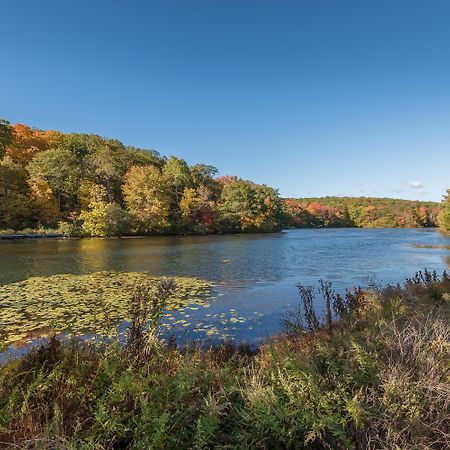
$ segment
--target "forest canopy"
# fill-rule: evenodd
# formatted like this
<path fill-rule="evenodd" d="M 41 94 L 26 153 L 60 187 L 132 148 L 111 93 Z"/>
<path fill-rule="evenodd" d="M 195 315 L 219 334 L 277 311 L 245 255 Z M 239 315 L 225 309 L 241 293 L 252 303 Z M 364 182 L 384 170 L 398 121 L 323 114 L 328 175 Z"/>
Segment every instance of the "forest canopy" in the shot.
<path fill-rule="evenodd" d="M 153 150 L 126 146 L 122 142 L 93 134 L 65 133 L 35 129 L 23 124 L 12 124 L 0 118 L 0 229 L 18 230 L 58 227 L 63 234 L 71 236 L 109 236 L 153 234 L 264 232 L 278 231 L 285 227 L 423 227 L 439 226 L 450 230 L 450 195 L 449 190 L 442 203 L 411 201 L 385 198 L 337 197 L 282 199 L 276 189 L 232 176 L 217 177 L 218 171 L 215 167 L 205 164 L 190 165 L 184 160 L 175 156 L 166 157 Z"/>
<path fill-rule="evenodd" d="M 289 225 L 295 227 L 345 227 L 398 228 L 435 227 L 438 223 L 438 217 L 442 206 L 436 202 L 427 202 L 385 198 L 359 197 L 321 197 L 314 198 L 285 199 L 284 208 Z"/>
<path fill-rule="evenodd" d="M 119 141 L 91 134 L 65 133 L 38 130 L 22 124 L 11 125 L 7 120 L 0 120 L 0 228 L 18 230 L 26 228 L 57 227 L 66 235 L 111 236 L 133 234 L 245 232 L 278 231 L 283 225 L 282 201 L 276 189 L 230 176 L 215 178 L 218 172 L 215 167 L 203 164 L 188 165 L 185 160 L 173 156 L 166 158 L 155 151 L 126 146 Z"/>

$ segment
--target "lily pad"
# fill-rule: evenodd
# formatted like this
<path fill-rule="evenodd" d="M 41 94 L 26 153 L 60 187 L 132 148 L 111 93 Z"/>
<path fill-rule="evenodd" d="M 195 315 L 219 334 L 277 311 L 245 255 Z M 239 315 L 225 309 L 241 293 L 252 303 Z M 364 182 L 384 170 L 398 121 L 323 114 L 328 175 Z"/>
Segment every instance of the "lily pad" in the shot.
<path fill-rule="evenodd" d="M 86 275 L 63 274 L 46 277 L 32 277 L 24 281 L 0 286 L 0 336 L 5 344 L 9 344 L 27 337 L 39 335 L 39 330 L 47 334 L 49 329 L 56 333 L 69 332 L 74 335 L 95 334 L 108 336 L 115 326 L 129 319 L 129 302 L 135 286 L 147 282 L 154 287 L 161 278 L 151 277 L 141 272 L 99 272 Z M 173 310 L 185 307 L 191 304 L 205 306 L 211 297 L 211 283 L 197 278 L 185 277 L 174 277 L 177 288 L 168 301 L 167 310 Z"/>

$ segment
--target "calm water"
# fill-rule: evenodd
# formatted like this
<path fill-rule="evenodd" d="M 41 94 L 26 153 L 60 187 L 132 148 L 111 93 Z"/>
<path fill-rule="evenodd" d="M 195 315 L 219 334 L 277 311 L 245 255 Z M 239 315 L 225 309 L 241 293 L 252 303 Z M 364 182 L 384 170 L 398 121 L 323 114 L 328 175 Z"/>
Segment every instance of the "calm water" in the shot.
<path fill-rule="evenodd" d="M 398 229 L 305 229 L 267 235 L 204 236 L 184 237 L 161 237 L 122 239 L 0 241 L 0 285 L 25 279 L 30 276 L 69 273 L 79 274 L 105 270 L 128 271 L 145 271 L 152 275 L 190 275 L 212 280 L 215 285 L 215 297 L 210 308 L 188 312 L 192 326 L 181 331 L 176 328 L 172 332 L 189 338 L 206 336 L 195 327 L 201 324 L 213 327 L 226 336 L 253 341 L 266 337 L 280 329 L 280 320 L 288 308 L 297 301 L 296 283 L 314 284 L 320 278 L 328 279 L 338 291 L 356 284 L 365 284 L 369 276 L 381 283 L 402 281 L 404 277 L 413 275 L 416 270 L 426 268 L 441 271 L 450 266 L 450 238 L 442 235 L 436 230 Z"/>

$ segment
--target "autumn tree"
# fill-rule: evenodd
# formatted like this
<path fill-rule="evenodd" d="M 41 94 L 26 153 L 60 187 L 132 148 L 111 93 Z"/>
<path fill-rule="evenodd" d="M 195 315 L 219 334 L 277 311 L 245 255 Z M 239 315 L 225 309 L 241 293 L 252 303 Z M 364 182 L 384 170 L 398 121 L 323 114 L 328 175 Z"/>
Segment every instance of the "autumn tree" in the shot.
<path fill-rule="evenodd" d="M 163 173 L 172 193 L 172 201 L 170 207 L 169 221 L 171 222 L 173 231 L 182 231 L 182 223 L 180 203 L 184 190 L 187 188 L 193 187 L 193 184 L 190 169 L 185 160 L 172 156 L 166 161 L 161 173 Z"/>
<path fill-rule="evenodd" d="M 440 214 L 439 217 L 439 223 L 441 227 L 445 230 L 450 231 L 450 189 L 448 189 L 446 193 L 443 197 L 442 205 L 442 209 Z"/>
<path fill-rule="evenodd" d="M 307 204 L 301 202 L 293 199 L 286 199 L 283 203 L 284 221 L 287 225 L 291 227 L 302 228 L 311 227 L 313 218 L 311 214 L 307 210 Z"/>
<path fill-rule="evenodd" d="M 226 231 L 274 231 L 281 228 L 282 208 L 282 204 L 277 191 L 267 186 L 261 185 L 257 185 L 251 182 L 242 180 L 237 180 L 226 183 L 223 188 L 219 204 L 220 218 L 221 224 Z"/>
<path fill-rule="evenodd" d="M 20 164 L 14 162 L 10 156 L 5 156 L 0 162 L 0 227 L 4 228 L 21 229 L 33 225 L 33 211 L 27 183 L 27 173 Z"/>
<path fill-rule="evenodd" d="M 47 181 L 54 192 L 60 209 L 65 210 L 70 210 L 77 204 L 77 196 L 81 174 L 81 169 L 79 161 L 75 155 L 66 147 L 58 147 L 40 153 L 34 157 L 27 167 L 31 177 L 43 179 Z"/>
<path fill-rule="evenodd" d="M 253 209 L 254 221 L 254 225 L 258 231 L 269 232 L 279 230 L 282 228 L 282 203 L 277 190 L 266 185 L 256 185 L 253 187 L 255 192 L 254 197 Z"/>
<path fill-rule="evenodd" d="M 3 196 L 7 196 L 15 192 L 20 192 L 27 193 L 27 173 L 20 164 L 14 162 L 10 156 L 5 156 L 0 162 L 0 192 Z"/>
<path fill-rule="evenodd" d="M 432 226 L 432 224 L 430 212 L 427 207 L 421 206 L 416 207 L 412 208 L 411 213 L 413 221 L 413 226 L 418 227 L 427 227 Z"/>
<path fill-rule="evenodd" d="M 11 126 L 12 138 L 5 150 L 7 155 L 9 155 L 15 162 L 20 164 L 25 167 L 37 154 L 55 146 L 62 135 L 60 133 L 51 130 L 45 131 L 35 129 L 23 124 L 16 124 Z"/>
<path fill-rule="evenodd" d="M 172 198 L 170 186 L 168 178 L 155 166 L 150 165 L 148 166 L 132 166 L 125 175 L 123 190 L 124 200 L 128 210 L 136 222 L 138 230 L 148 233 L 166 231 L 170 226 L 169 216 L 172 202 Z"/>
<path fill-rule="evenodd" d="M 103 237 L 112 236 L 119 236 L 128 232 L 129 226 L 129 217 L 126 211 L 120 207 L 117 203 L 109 201 L 107 191 L 104 186 L 92 184 L 90 190 L 90 201 L 87 206 L 87 208 L 82 210 L 79 219 L 82 223 L 82 229 L 86 235 Z"/>
<path fill-rule="evenodd" d="M 37 221 L 39 226 L 54 225 L 58 222 L 61 214 L 58 207 L 53 190 L 48 182 L 42 178 L 29 178 L 27 182 L 30 189 L 30 198 L 32 202 L 33 210 L 33 216 Z"/>
<path fill-rule="evenodd" d="M 215 204 L 211 191 L 205 185 L 201 185 L 197 188 L 185 188 L 180 204 L 184 227 L 188 230 L 198 232 L 211 232 L 215 224 L 216 217 Z"/>

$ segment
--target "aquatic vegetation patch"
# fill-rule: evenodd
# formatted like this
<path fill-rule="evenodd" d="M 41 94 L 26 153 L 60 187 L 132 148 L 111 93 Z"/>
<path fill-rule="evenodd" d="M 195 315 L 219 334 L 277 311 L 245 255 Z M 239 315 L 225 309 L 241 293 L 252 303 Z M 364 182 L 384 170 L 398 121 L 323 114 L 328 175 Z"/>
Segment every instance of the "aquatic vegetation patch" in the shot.
<path fill-rule="evenodd" d="M 450 250 L 450 245 L 440 245 L 422 244 L 411 244 L 412 247 L 418 248 L 431 249 L 435 249 Z"/>
<path fill-rule="evenodd" d="M 76 335 L 94 334 L 102 336 L 110 335 L 118 324 L 128 320 L 130 296 L 136 286 L 145 283 L 155 286 L 160 277 L 150 277 L 144 272 L 99 272 L 85 275 L 63 274 L 44 277 L 32 277 L 27 280 L 6 285 L 0 287 L 0 329 L 2 340 L 7 344 L 55 332 L 60 333 L 66 332 Z M 208 306 L 211 295 L 212 284 L 207 281 L 191 277 L 174 277 L 176 289 L 169 299 L 167 309 L 172 311 L 189 305 Z"/>

